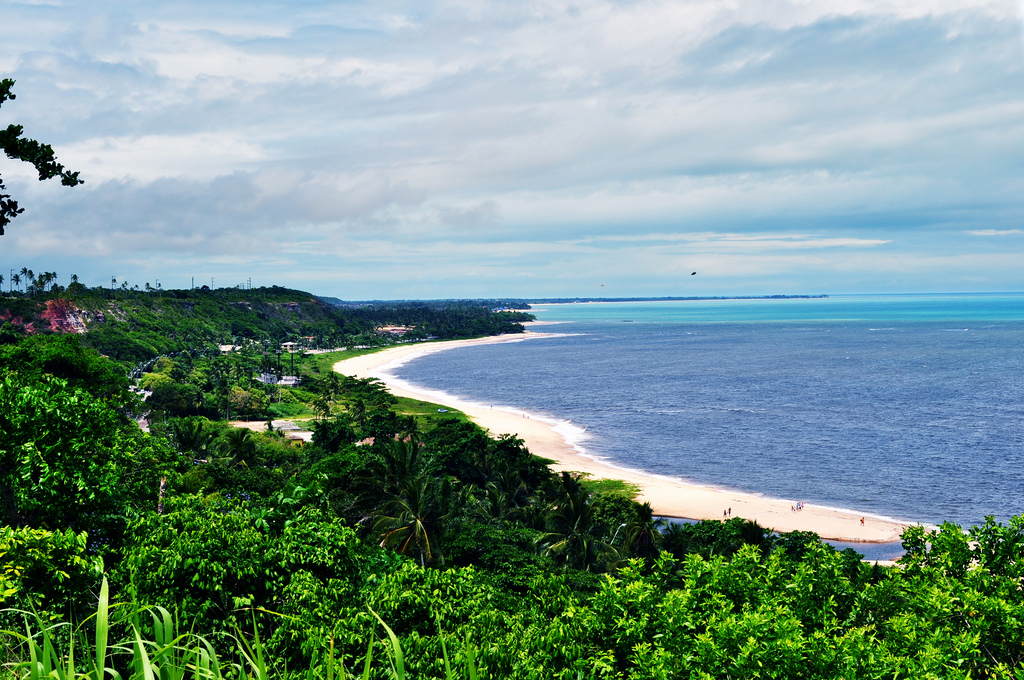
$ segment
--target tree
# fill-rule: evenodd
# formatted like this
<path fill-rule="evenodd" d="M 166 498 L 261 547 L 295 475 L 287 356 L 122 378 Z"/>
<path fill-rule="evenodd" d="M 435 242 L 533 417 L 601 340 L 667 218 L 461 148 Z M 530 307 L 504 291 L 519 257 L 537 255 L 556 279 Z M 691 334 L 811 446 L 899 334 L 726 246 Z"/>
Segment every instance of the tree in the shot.
<path fill-rule="evenodd" d="M 545 519 L 548 532 L 541 538 L 540 544 L 546 553 L 556 558 L 563 559 L 568 566 L 589 572 L 603 560 L 617 558 L 616 550 L 597 535 L 593 502 L 587 489 L 570 473 L 563 471 L 558 481 L 558 497 L 548 510 Z"/>
<path fill-rule="evenodd" d="M 224 460 L 229 466 L 244 465 L 255 456 L 258 450 L 258 442 L 252 431 L 245 428 L 232 428 L 220 437 L 216 445 L 218 452 L 224 456 Z"/>
<path fill-rule="evenodd" d="M 637 557 L 652 559 L 658 555 L 662 536 L 661 530 L 667 525 L 666 521 L 662 519 L 655 519 L 653 515 L 653 509 L 648 501 L 636 507 L 636 515 L 634 519 L 627 523 L 625 543 L 631 554 Z"/>
<path fill-rule="evenodd" d="M 68 171 L 56 160 L 52 147 L 27 138 L 22 138 L 23 126 L 11 124 L 4 130 L 0 130 L 0 147 L 10 159 L 30 162 L 35 168 L 41 181 L 60 176 L 63 186 L 75 186 L 84 182 L 79 177 L 79 172 Z M 0 235 L 4 235 L 4 228 L 14 217 L 25 210 L 7 193 L 0 193 Z M 4 78 L 0 83 L 0 106 L 7 100 L 14 100 L 17 96 L 11 91 L 16 81 Z M 0 192 L 7 189 L 0 176 Z"/>
<path fill-rule="evenodd" d="M 10 526 L 88 531 L 92 544 L 110 546 L 119 538 L 129 509 L 139 510 L 154 503 L 161 476 L 174 466 L 169 450 L 104 404 L 62 379 L 46 376 L 28 376 L 0 370 L 0 521 Z"/>

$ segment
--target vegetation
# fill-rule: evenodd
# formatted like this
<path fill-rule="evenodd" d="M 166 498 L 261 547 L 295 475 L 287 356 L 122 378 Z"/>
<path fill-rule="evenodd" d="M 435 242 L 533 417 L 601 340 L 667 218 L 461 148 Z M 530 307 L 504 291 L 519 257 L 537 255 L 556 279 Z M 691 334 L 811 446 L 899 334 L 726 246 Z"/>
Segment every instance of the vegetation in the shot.
<path fill-rule="evenodd" d="M 903 537 L 907 554 L 896 568 L 865 564 L 853 550 L 837 552 L 804 531 L 780 536 L 743 519 L 666 525 L 624 485 L 594 482 L 570 473 L 554 474 L 513 435 L 492 439 L 459 413 L 439 413 L 435 405 L 393 398 L 379 382 L 340 377 L 329 370 L 335 355 L 296 356 L 296 371 L 306 379 L 299 387 L 266 391 L 252 377 L 268 367 L 258 352 L 206 355 L 198 352 L 159 357 L 136 376 L 149 392 L 145 402 L 133 395 L 123 355 L 100 357 L 90 331 L 84 335 L 16 334 L 0 347 L 0 663 L 15 678 L 565 678 L 1020 678 L 1024 651 L 1024 519 L 972 528 L 909 529 Z M 124 339 L 114 347 L 146 346 L 149 320 L 172 314 L 171 298 L 119 297 L 82 296 L 79 307 L 123 311 Z M 285 404 L 309 409 L 312 442 L 294 443 L 271 427 L 235 429 L 223 418 L 251 408 L 254 415 Z M 196 334 L 222 332 L 236 300 L 200 292 L 190 299 L 215 311 L 192 317 Z M 269 314 L 252 328 L 255 339 L 302 331 Z M 302 323 L 332 318 L 330 309 L 313 301 Z M 281 304 L 272 289 L 253 309 Z M 247 407 L 256 391 L 272 401 L 265 407 Z M 42 291 L 10 298 L 38 304 Z M 151 419 L 148 433 L 136 423 L 143 413 Z"/>
<path fill-rule="evenodd" d="M 40 181 L 57 177 L 61 177 L 61 183 L 65 186 L 75 186 L 84 182 L 79 177 L 79 173 L 66 170 L 56 159 L 52 147 L 21 136 L 24 130 L 22 126 L 13 124 L 0 131 L 0 148 L 8 158 L 31 163 L 36 170 Z M 13 218 L 25 210 L 8 194 L 0 193 L 0 235 L 4 234 L 5 228 Z M 17 99 L 12 90 L 16 81 L 10 79 L 1 79 L 0 84 L 0 105 L 7 101 Z M 7 189 L 0 176 L 0 192 Z"/>

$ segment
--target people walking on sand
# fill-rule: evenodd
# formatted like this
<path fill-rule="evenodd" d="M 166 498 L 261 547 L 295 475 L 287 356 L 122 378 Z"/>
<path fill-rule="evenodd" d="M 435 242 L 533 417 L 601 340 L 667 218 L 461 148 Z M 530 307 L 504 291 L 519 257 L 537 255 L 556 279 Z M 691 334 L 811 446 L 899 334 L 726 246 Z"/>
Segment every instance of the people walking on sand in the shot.
<path fill-rule="evenodd" d="M 865 525 L 865 519 L 863 516 L 860 520 L 861 527 Z"/>
<path fill-rule="evenodd" d="M 729 517 L 731 517 L 731 507 L 729 507 L 727 511 Z"/>

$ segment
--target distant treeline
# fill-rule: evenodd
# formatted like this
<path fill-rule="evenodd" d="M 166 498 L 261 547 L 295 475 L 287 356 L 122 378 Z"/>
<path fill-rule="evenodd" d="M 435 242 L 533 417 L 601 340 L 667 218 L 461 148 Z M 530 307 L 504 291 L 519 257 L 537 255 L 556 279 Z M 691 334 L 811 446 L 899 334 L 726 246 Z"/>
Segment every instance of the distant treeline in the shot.
<path fill-rule="evenodd" d="M 377 326 L 388 324 L 400 325 L 414 328 L 405 334 L 405 338 L 462 338 L 509 333 L 523 332 L 522 322 L 534 320 L 534 315 L 519 311 L 493 311 L 497 309 L 506 310 L 514 308 L 495 301 L 458 301 L 404 302 L 397 303 L 380 303 L 347 309 L 345 313 L 354 319 Z"/>
<path fill-rule="evenodd" d="M 489 299 L 448 299 L 426 300 L 387 300 L 347 301 L 332 297 L 321 296 L 320 299 L 327 303 L 337 307 L 348 308 L 409 306 L 428 307 L 437 309 L 446 308 L 473 308 L 526 310 L 530 308 L 528 302 L 522 299 L 499 298 Z"/>

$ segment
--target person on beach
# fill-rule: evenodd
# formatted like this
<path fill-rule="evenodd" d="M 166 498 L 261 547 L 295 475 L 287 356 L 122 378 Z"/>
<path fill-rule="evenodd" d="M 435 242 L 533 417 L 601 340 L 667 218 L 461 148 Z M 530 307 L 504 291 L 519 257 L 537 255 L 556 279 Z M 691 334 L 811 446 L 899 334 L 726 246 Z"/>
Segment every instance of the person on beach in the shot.
<path fill-rule="evenodd" d="M 729 507 L 727 511 L 729 517 L 731 517 L 731 507 Z"/>
<path fill-rule="evenodd" d="M 861 527 L 865 525 L 865 519 L 863 516 L 860 520 Z"/>

